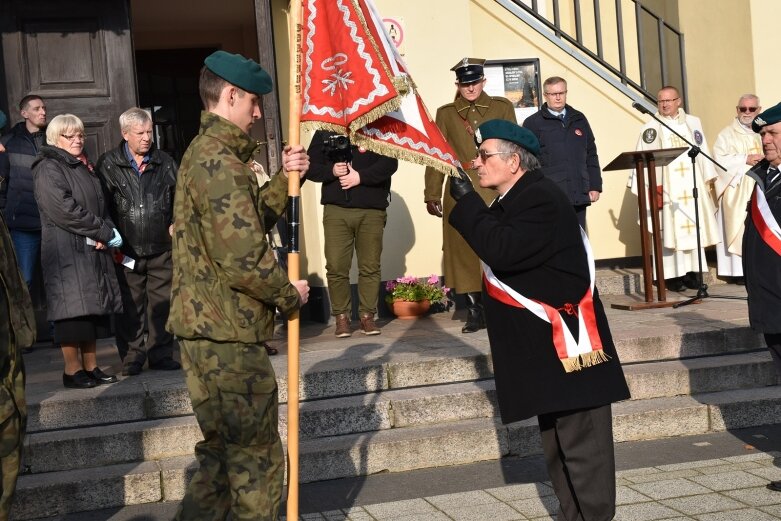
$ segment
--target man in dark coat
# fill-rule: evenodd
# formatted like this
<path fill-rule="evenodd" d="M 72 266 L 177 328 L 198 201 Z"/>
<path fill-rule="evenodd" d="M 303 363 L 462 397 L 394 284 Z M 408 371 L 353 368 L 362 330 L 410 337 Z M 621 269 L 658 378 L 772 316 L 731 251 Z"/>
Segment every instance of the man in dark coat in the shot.
<path fill-rule="evenodd" d="M 5 148 L 6 160 L 0 160 L 0 208 L 3 212 L 12 238 L 19 265 L 29 289 L 31 287 L 35 268 L 39 261 L 41 244 L 41 221 L 33 189 L 32 164 L 40 148 L 45 142 L 44 130 L 47 122 L 45 101 L 38 95 L 27 95 L 20 101 L 19 108 L 23 121 L 19 122 L 0 141 Z"/>
<path fill-rule="evenodd" d="M 601 172 L 593 132 L 584 114 L 567 104 L 567 81 L 554 75 L 543 82 L 543 93 L 546 100 L 541 110 L 525 119 L 523 125 L 535 134 L 540 144 L 539 159 L 544 175 L 552 179 L 566 194 L 575 210 L 580 226 L 586 228 L 586 210 L 589 205 L 599 199 L 602 188 Z"/>
<path fill-rule="evenodd" d="M 168 318 L 172 276 L 171 233 L 177 168 L 173 159 L 154 145 L 152 119 L 149 113 L 136 106 L 125 111 L 119 119 L 123 139 L 119 146 L 101 155 L 96 168 L 110 196 L 109 206 L 112 217 L 123 238 L 122 261 L 117 268 L 118 280 L 122 291 L 123 313 L 116 322 L 117 346 L 123 365 L 123 375 L 132 376 L 140 374 L 146 361 L 152 370 L 177 370 L 182 367 L 173 357 L 174 347 L 173 336 L 165 327 Z"/>
<path fill-rule="evenodd" d="M 593 274 L 594 266 L 586 236 L 581 234 L 574 211 L 565 194 L 541 172 L 535 155 L 539 150 L 538 140 L 530 131 L 506 121 L 494 120 L 481 124 L 475 136 L 479 154 L 476 164 L 481 187 L 497 189 L 500 197 L 488 208 L 465 177 L 451 179 L 451 195 L 457 201 L 449 220 L 483 261 L 486 314 L 501 418 L 505 424 L 537 415 L 547 467 L 560 505 L 559 520 L 608 521 L 615 514 L 615 472 L 612 432 L 611 403 L 630 397 L 600 299 L 595 292 Z"/>
<path fill-rule="evenodd" d="M 748 297 L 749 316 L 751 328 L 763 334 L 780 376 L 781 374 L 781 296 L 781 229 L 781 175 L 778 170 L 781 163 L 781 102 L 758 115 L 752 122 L 753 131 L 761 133 L 764 159 L 746 173 L 757 182 L 750 202 L 743 241 L 743 266 Z M 767 488 L 781 493 L 781 481 L 772 481 Z"/>

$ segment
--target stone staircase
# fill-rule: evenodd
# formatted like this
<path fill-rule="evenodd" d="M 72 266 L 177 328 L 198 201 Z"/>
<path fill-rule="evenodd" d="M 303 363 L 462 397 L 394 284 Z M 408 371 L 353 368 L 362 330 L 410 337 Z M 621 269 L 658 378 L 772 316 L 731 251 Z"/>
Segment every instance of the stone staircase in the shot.
<path fill-rule="evenodd" d="M 439 314 L 417 321 L 394 321 L 385 325 L 381 337 L 356 335 L 346 340 L 333 339 L 330 328 L 306 325 L 302 330 L 301 383 L 301 482 L 308 482 L 389 471 L 394 472 L 540 453 L 536 419 L 505 425 L 498 421 L 487 334 L 460 335 L 461 321 L 450 320 L 450 314 Z M 42 382 L 28 386 L 29 424 L 24 463 L 29 472 L 19 478 L 12 519 L 25 520 L 65 513 L 151 502 L 180 500 L 195 463 L 192 451 L 200 436 L 181 374 L 145 373 L 110 386 L 88 390 L 66 390 Z M 740 309 L 744 301 L 713 301 L 680 311 L 608 312 L 633 399 L 614 405 L 614 435 L 617 442 L 686 435 L 776 423 L 781 416 L 781 393 L 771 359 L 758 337 L 747 328 Z M 632 289 L 639 277 L 629 269 L 615 274 L 600 274 L 602 292 L 609 301 L 610 287 Z M 285 356 L 274 358 L 282 403 L 287 399 Z M 280 432 L 285 437 L 287 409 L 284 402 L 280 409 Z"/>

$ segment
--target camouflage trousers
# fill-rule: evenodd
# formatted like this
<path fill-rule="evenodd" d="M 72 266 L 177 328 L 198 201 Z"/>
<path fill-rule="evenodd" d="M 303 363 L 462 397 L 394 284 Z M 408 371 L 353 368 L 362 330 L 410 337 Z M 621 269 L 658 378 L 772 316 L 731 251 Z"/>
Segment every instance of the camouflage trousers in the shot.
<path fill-rule="evenodd" d="M 176 520 L 187 521 L 225 520 L 230 512 L 233 520 L 277 521 L 283 484 L 284 456 L 278 429 L 278 394 L 274 372 L 264 347 L 259 345 L 180 339 L 182 362 L 194 412 L 204 437 L 203 441 L 196 444 L 195 453 L 199 464 L 176 515 Z"/>

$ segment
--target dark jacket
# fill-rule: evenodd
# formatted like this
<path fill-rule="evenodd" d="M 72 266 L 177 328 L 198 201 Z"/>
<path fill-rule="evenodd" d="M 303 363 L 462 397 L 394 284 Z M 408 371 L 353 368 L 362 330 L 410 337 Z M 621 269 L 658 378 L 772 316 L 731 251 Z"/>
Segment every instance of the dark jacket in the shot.
<path fill-rule="evenodd" d="M 114 226 L 110 219 L 107 206 L 107 197 L 96 174 L 92 173 L 81 161 L 62 149 L 45 144 L 33 165 L 35 195 L 41 210 L 42 232 L 42 265 L 49 321 L 93 315 L 105 315 L 122 312 L 121 299 L 112 256 L 108 249 L 98 250 L 86 243 L 86 238 L 105 243 L 112 239 Z"/>
<path fill-rule="evenodd" d="M 173 221 L 173 203 L 176 181 L 177 166 L 169 155 L 153 146 L 149 153 L 150 160 L 143 174 L 139 176 L 130 163 L 125 152 L 125 143 L 124 139 L 118 147 L 103 154 L 96 165 L 96 169 L 111 197 L 109 202 L 110 214 L 123 238 L 122 252 L 135 259 L 156 255 L 171 250 L 171 238 L 168 230 Z"/>
<path fill-rule="evenodd" d="M 525 173 L 502 199 L 488 208 L 477 193 L 467 193 L 457 204 L 450 216 L 451 223 L 499 279 L 526 297 L 560 308 L 567 303 L 578 304 L 589 286 L 589 267 L 575 213 L 566 196 L 538 170 Z M 484 289 L 484 302 L 500 411 L 503 422 L 513 422 L 539 414 L 600 406 L 628 398 L 629 394 L 599 295 L 593 295 L 598 329 L 604 350 L 611 360 L 572 372 L 565 372 L 553 346 L 551 325 L 525 309 L 511 306 L 487 296 Z M 569 327 L 577 336 L 577 325 Z"/>
<path fill-rule="evenodd" d="M 586 117 L 580 112 L 566 104 L 566 116 L 563 122 L 549 112 L 546 102 L 539 111 L 525 119 L 523 126 L 533 132 L 540 141 L 539 159 L 545 176 L 553 180 L 567 195 L 572 205 L 590 205 L 589 191 L 602 191 L 602 182 L 601 173 L 594 136 Z"/>
<path fill-rule="evenodd" d="M 389 204 L 389 196 L 391 185 L 391 176 L 397 170 L 398 164 L 397 160 L 366 150 L 362 152 L 357 146 L 351 144 L 352 166 L 360 175 L 360 184 L 346 191 L 342 189 L 337 177 L 333 175 L 333 167 L 334 163 L 327 155 L 324 142 L 327 136 L 337 135 L 329 132 L 318 131 L 314 135 L 308 150 L 310 158 L 310 167 L 307 173 L 307 179 L 313 181 L 322 183 L 321 204 L 330 204 L 347 208 L 374 209 L 386 209 Z"/>
<path fill-rule="evenodd" d="M 4 144 L 6 151 L 4 159 L 0 160 L 0 186 L 0 207 L 4 214 L 8 228 L 12 230 L 31 231 L 41 230 L 40 216 L 33 189 L 32 164 L 38 152 L 39 144 L 43 143 L 43 131 L 32 134 L 27 130 L 24 120 L 14 126 L 10 132 L 0 140 Z"/>
<path fill-rule="evenodd" d="M 749 318 L 752 329 L 762 333 L 771 334 L 781 333 L 781 257 L 763 240 L 754 224 L 750 207 L 745 223 L 742 258 L 748 299 Z M 767 160 L 763 160 L 748 171 L 747 175 L 755 180 L 757 185 L 764 193 L 769 207 L 777 222 L 781 222 L 781 183 L 775 183 L 770 191 L 765 192 L 765 178 L 769 164 Z"/>

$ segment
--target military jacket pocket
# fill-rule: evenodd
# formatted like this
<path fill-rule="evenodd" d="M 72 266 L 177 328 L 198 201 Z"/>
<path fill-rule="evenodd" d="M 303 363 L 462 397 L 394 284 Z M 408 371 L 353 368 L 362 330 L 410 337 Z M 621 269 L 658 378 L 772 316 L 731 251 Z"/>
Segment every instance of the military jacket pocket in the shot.
<path fill-rule="evenodd" d="M 223 437 L 230 442 L 246 447 L 268 445 L 278 441 L 278 410 L 276 382 L 273 374 L 245 373 L 222 371 L 216 383 L 220 393 L 222 420 L 218 428 L 222 430 Z"/>

